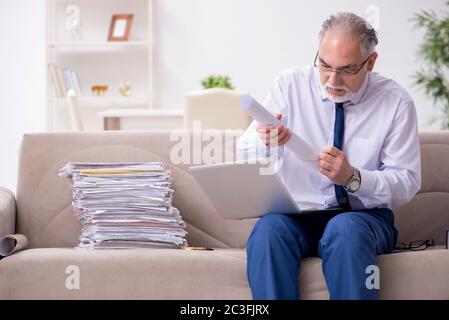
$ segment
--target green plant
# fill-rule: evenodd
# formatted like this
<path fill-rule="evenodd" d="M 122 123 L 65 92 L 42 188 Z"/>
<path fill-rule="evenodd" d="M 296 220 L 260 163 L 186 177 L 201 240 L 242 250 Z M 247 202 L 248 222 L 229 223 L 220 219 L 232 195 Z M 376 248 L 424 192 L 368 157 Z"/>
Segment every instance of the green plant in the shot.
<path fill-rule="evenodd" d="M 201 81 L 201 83 L 204 89 L 213 88 L 220 88 L 235 89 L 232 85 L 228 76 L 216 75 L 210 75 Z"/>
<path fill-rule="evenodd" d="M 442 129 L 449 129 L 449 83 L 446 78 L 449 68 L 449 15 L 446 13 L 444 17 L 439 18 L 434 11 L 422 11 L 414 15 L 413 20 L 415 23 L 415 27 L 424 28 L 425 30 L 424 40 L 419 49 L 419 54 L 425 65 L 425 68 L 421 68 L 415 75 L 415 80 L 416 84 L 424 89 L 427 95 L 432 96 L 434 104 L 439 103 L 442 107 L 445 117 L 442 121 Z M 445 3 L 449 6 L 449 0 Z"/>

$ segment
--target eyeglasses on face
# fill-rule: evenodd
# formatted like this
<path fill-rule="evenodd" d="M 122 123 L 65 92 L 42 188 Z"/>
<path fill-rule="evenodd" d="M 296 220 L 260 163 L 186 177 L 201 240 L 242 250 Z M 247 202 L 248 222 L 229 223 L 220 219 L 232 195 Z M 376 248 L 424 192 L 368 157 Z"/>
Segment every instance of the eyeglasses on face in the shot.
<path fill-rule="evenodd" d="M 430 240 L 421 240 L 413 241 L 407 244 L 405 243 L 398 242 L 395 247 L 394 251 L 403 251 L 407 250 L 414 251 L 424 250 L 435 245 L 434 239 Z"/>
<path fill-rule="evenodd" d="M 335 72 L 338 74 L 345 76 L 349 76 L 354 75 L 360 72 L 361 70 L 368 61 L 370 59 L 371 55 L 360 64 L 356 65 L 353 65 L 346 67 L 338 69 L 334 69 L 327 65 L 322 61 L 320 61 L 317 66 L 317 61 L 319 52 L 317 52 L 314 61 L 313 65 L 317 68 L 322 72 L 330 73 L 331 72 Z"/>

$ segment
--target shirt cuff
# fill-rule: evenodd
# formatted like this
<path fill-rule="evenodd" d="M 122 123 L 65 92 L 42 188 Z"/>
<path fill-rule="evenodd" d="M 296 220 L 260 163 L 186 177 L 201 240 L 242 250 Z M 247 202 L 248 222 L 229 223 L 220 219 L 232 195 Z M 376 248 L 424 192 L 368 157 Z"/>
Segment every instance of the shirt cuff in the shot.
<path fill-rule="evenodd" d="M 358 169 L 360 173 L 361 179 L 361 184 L 359 190 L 353 194 L 364 196 L 372 195 L 375 189 L 377 182 L 377 176 L 375 172 L 363 169 Z"/>

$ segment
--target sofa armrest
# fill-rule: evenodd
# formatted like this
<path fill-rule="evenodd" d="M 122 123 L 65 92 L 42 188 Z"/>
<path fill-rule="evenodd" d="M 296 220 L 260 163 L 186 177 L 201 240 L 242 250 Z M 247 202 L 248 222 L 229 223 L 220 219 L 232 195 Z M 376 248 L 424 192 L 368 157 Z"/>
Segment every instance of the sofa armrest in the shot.
<path fill-rule="evenodd" d="M 0 187 L 0 237 L 9 234 L 15 234 L 16 210 L 16 205 L 15 196 L 13 192 L 6 188 Z"/>

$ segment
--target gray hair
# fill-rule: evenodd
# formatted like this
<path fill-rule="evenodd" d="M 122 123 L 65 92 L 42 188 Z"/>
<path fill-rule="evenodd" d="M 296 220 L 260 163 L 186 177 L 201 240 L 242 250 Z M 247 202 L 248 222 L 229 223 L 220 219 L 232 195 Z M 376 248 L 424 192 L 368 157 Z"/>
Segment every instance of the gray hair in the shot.
<path fill-rule="evenodd" d="M 370 25 L 368 21 L 361 17 L 353 13 L 347 12 L 339 12 L 338 14 L 332 15 L 326 20 L 323 22 L 322 29 L 319 34 L 320 43 L 323 38 L 326 32 L 331 29 L 351 34 L 353 36 L 357 37 L 360 41 L 362 53 L 365 57 L 367 57 L 374 52 L 375 48 L 378 43 L 377 33 L 374 28 Z"/>

